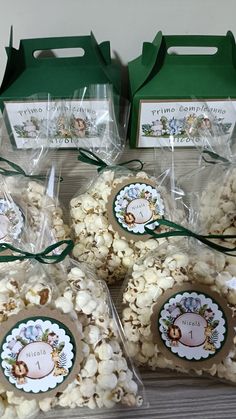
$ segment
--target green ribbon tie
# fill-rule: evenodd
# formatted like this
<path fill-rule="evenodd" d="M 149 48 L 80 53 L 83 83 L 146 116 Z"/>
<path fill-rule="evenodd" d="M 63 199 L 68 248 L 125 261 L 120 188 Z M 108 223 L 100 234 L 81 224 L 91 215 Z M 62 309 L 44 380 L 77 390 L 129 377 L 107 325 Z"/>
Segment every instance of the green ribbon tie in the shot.
<path fill-rule="evenodd" d="M 2 167 L 0 167 L 0 174 L 4 176 L 14 176 L 21 175 L 25 177 L 40 180 L 44 180 L 48 177 L 45 175 L 34 175 L 26 174 L 26 173 L 20 166 L 13 162 L 2 157 L 0 157 L 0 161 L 7 163 L 13 170 L 6 169 Z M 60 182 L 64 179 L 62 177 L 58 177 L 58 178 Z"/>
<path fill-rule="evenodd" d="M 34 259 L 43 264 L 53 264 L 58 263 L 64 260 L 66 256 L 70 254 L 74 246 L 73 240 L 62 240 L 51 245 L 41 252 L 37 253 L 32 253 L 15 248 L 14 246 L 8 243 L 0 243 L 0 262 L 10 262 L 19 260 Z M 51 254 L 54 250 L 66 244 L 66 247 L 58 254 Z M 1 253 L 8 250 L 11 250 L 18 255 L 13 254 L 9 255 L 1 255 Z"/>
<path fill-rule="evenodd" d="M 85 163 L 99 167 L 97 169 L 98 173 L 109 165 L 104 161 L 101 158 L 91 151 L 87 149 L 81 148 L 78 149 L 79 153 L 78 160 L 84 163 Z M 126 166 L 130 164 L 137 163 L 138 166 L 133 168 L 133 170 L 137 171 L 142 170 L 144 165 L 142 161 L 138 159 L 131 159 L 133 160 L 126 161 L 122 163 L 116 164 L 119 166 Z"/>
<path fill-rule="evenodd" d="M 236 255 L 228 252 L 236 252 L 236 247 L 232 248 L 224 247 L 209 240 L 212 239 L 236 239 L 236 235 L 201 235 L 194 232 L 180 225 L 164 218 L 153 221 L 148 222 L 145 227 L 145 230 L 147 233 L 155 238 L 162 238 L 182 236 L 185 237 L 192 237 L 210 247 L 227 255 L 232 256 L 236 256 Z M 146 226 L 157 223 L 157 228 L 163 225 L 171 228 L 173 230 L 161 233 L 157 233 L 156 231 L 149 228 Z"/>
<path fill-rule="evenodd" d="M 216 163 L 221 162 L 229 164 L 230 162 L 229 160 L 219 155 L 218 154 L 207 149 L 204 149 L 202 152 L 202 154 L 206 154 L 210 156 L 213 160 L 209 160 L 204 157 L 206 156 L 202 156 L 203 160 L 207 163 L 214 164 L 218 164 Z"/>

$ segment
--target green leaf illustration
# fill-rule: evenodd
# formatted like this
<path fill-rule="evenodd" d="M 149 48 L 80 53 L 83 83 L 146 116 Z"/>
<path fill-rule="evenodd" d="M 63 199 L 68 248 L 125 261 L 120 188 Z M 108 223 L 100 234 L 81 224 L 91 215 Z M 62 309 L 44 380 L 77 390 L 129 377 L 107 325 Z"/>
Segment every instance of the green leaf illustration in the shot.
<path fill-rule="evenodd" d="M 14 365 L 16 362 L 16 360 L 11 358 L 5 358 L 4 361 L 8 363 L 10 365 Z"/>
<path fill-rule="evenodd" d="M 166 319 L 162 319 L 162 323 L 168 328 L 172 323 L 168 320 Z"/>
<path fill-rule="evenodd" d="M 18 337 L 17 335 L 16 340 L 22 344 L 24 346 L 26 346 L 28 343 L 29 342 L 25 340 L 19 336 Z"/>
<path fill-rule="evenodd" d="M 174 318 L 171 316 L 167 316 L 167 319 L 172 325 L 174 321 Z"/>
<path fill-rule="evenodd" d="M 118 212 L 118 215 L 122 216 L 123 218 L 125 214 L 125 212 L 126 211 L 122 210 Z"/>
<path fill-rule="evenodd" d="M 178 307 L 181 313 L 182 314 L 186 313 L 186 311 L 183 306 L 179 303 L 176 304 L 177 309 Z"/>
<path fill-rule="evenodd" d="M 203 316 L 203 315 L 208 307 L 208 305 L 207 304 L 203 304 L 205 305 L 201 306 L 198 313 L 199 313 L 199 315 Z"/>
<path fill-rule="evenodd" d="M 218 340 L 219 334 L 217 330 L 214 330 L 212 333 L 211 337 L 210 338 L 210 343 L 215 344 L 216 344 Z"/>
<path fill-rule="evenodd" d="M 211 325 L 214 330 L 219 324 L 219 321 L 218 320 L 214 320 L 216 321 L 213 321 Z"/>
<path fill-rule="evenodd" d="M 46 329 L 43 334 L 42 337 L 42 339 L 41 339 L 43 342 L 47 342 L 48 339 L 49 329 Z"/>
<path fill-rule="evenodd" d="M 142 126 L 142 130 L 145 136 L 151 136 L 153 133 L 153 131 L 151 127 L 152 127 L 151 124 L 143 124 Z"/>
<path fill-rule="evenodd" d="M 63 349 L 65 345 L 65 342 L 61 342 L 58 346 L 57 348 L 59 353 L 60 352 L 63 350 Z"/>

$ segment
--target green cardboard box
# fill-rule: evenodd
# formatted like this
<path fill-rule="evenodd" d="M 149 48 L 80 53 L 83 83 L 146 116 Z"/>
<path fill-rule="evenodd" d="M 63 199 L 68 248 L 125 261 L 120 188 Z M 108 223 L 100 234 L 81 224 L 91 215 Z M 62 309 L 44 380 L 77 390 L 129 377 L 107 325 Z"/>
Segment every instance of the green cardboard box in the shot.
<path fill-rule="evenodd" d="M 26 39 L 20 41 L 19 50 L 12 47 L 12 32 L 11 30 L 10 43 L 6 49 L 8 58 L 4 76 L 0 90 L 0 105 L 1 111 L 5 108 L 10 129 L 17 148 L 28 147 L 34 142 L 40 127 L 40 132 L 43 132 L 46 115 L 49 110 L 46 94 L 50 93 L 52 100 L 65 99 L 71 101 L 75 90 L 94 84 L 112 84 L 115 95 L 119 96 L 121 88 L 121 72 L 119 66 L 111 61 L 110 42 L 106 41 L 98 44 L 92 32 L 89 36 L 80 36 L 56 38 Z M 85 97 L 81 106 L 81 100 L 73 99 L 73 113 L 75 120 L 85 120 L 87 127 L 96 126 L 96 121 L 102 113 L 108 111 L 110 105 L 107 99 Z M 57 147 L 73 147 L 75 142 L 63 130 L 63 122 L 59 115 L 61 111 L 60 106 L 52 101 L 50 107 L 53 115 L 52 128 L 57 134 L 53 143 Z M 95 131 L 81 130 L 77 127 L 78 136 L 81 140 L 81 146 L 90 142 L 99 146 L 99 141 Z M 56 57 L 50 52 L 60 49 L 70 49 L 79 48 L 85 51 L 83 56 L 61 57 Z M 42 51 L 47 53 L 46 57 L 35 57 L 35 51 Z M 31 101 L 28 97 L 39 93 L 40 99 Z"/>
<path fill-rule="evenodd" d="M 226 36 L 164 36 L 159 31 L 152 43 L 144 42 L 141 56 L 128 63 L 131 100 L 132 104 L 130 128 L 130 148 L 139 148 L 168 146 L 172 139 L 176 147 L 186 147 L 194 146 L 188 135 L 188 129 L 192 124 L 196 127 L 202 127 L 210 122 L 205 115 L 209 113 L 220 126 L 225 134 L 231 134 L 235 124 L 235 114 L 234 107 L 236 103 L 236 52 L 235 41 L 232 33 L 228 32 Z M 190 53 L 175 52 L 184 47 L 190 49 Z M 232 98 L 232 105 L 227 102 L 228 98 Z M 194 52 L 200 47 L 201 53 Z M 198 140 L 196 131 L 196 140 Z"/>

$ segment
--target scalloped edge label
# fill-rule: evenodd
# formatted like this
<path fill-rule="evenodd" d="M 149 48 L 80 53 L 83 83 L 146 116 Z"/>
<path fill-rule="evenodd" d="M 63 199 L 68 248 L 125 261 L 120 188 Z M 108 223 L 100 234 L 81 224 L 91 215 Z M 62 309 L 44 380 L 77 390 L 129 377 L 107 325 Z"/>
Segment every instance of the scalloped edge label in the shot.
<path fill-rule="evenodd" d="M 146 240 L 151 237 L 145 232 L 145 225 L 151 221 L 156 221 L 164 216 L 165 210 L 164 202 L 155 182 L 148 179 L 134 177 L 130 177 L 116 186 L 112 191 L 109 197 L 107 206 L 108 216 L 108 220 L 112 227 L 116 231 L 122 236 L 135 241 Z M 153 230 L 156 228 L 156 224 L 149 224 L 148 227 Z"/>
<path fill-rule="evenodd" d="M 32 308 L 23 310 L 16 315 L 12 316 L 5 322 L 1 326 L 0 365 L 0 374 L 1 382 L 7 390 L 12 391 L 18 396 L 22 396 L 28 399 L 39 399 L 47 397 L 51 397 L 58 392 L 62 392 L 75 378 L 79 371 L 83 353 L 79 354 L 79 344 L 81 337 L 79 332 L 73 322 L 65 315 L 58 310 L 54 309 L 48 309 Z"/>
<path fill-rule="evenodd" d="M 220 363 L 228 354 L 233 345 L 234 331 L 234 321 L 232 317 L 232 312 L 228 306 L 226 300 L 216 293 L 212 291 L 207 287 L 191 284 L 193 285 L 177 286 L 167 291 L 161 296 L 153 307 L 153 311 L 151 317 L 151 329 L 153 336 L 153 341 L 158 344 L 159 350 L 176 365 L 189 367 L 191 362 L 193 368 L 209 368 L 214 364 Z"/>

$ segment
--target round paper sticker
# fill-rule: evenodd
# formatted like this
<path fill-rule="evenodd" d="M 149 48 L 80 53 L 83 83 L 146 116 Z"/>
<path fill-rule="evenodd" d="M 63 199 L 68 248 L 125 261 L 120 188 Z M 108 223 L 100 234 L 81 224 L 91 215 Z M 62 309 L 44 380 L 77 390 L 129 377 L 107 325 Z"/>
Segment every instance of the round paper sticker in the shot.
<path fill-rule="evenodd" d="M 162 299 L 154 308 L 151 326 L 155 341 L 162 344 L 161 345 L 165 350 L 166 357 L 171 357 L 177 364 L 182 364 L 184 361 L 216 363 L 215 356 L 225 356 L 221 352 L 224 347 L 224 352 L 233 339 L 232 336 L 234 329 L 231 325 L 232 315 L 225 301 L 215 293 L 209 292 L 209 289 L 203 291 L 196 289 L 186 290 L 187 286 L 184 290 L 173 290 L 165 296 Z"/>
<path fill-rule="evenodd" d="M 135 241 L 134 235 L 138 236 L 136 240 L 140 240 L 140 236 L 144 235 L 148 236 L 145 230 L 145 225 L 151 221 L 156 221 L 164 215 L 164 204 L 161 196 L 159 192 L 156 188 L 153 182 L 143 179 L 137 180 L 137 178 L 132 178 L 132 180 L 127 180 L 121 184 L 119 184 L 110 198 L 110 202 L 112 202 L 112 207 L 108 213 L 109 219 L 116 230 L 118 229 L 121 234 L 132 234 Z M 156 226 L 156 224 L 149 224 L 148 227 L 153 230 Z"/>
<path fill-rule="evenodd" d="M 14 203 L 16 202 L 11 202 L 3 198 L 0 198 L 0 241 L 6 241 L 10 238 L 13 239 L 17 239 L 21 234 L 23 230 L 24 226 L 24 218 L 22 210 Z"/>
<path fill-rule="evenodd" d="M 1 371 L 8 382 L 8 389 L 11 385 L 11 391 L 17 390 L 22 392 L 35 398 L 37 395 L 46 397 L 45 394 L 50 390 L 62 391 L 58 389 L 71 373 L 74 367 L 77 356 L 75 337 L 71 330 L 71 325 L 67 325 L 65 318 L 61 322 L 60 313 L 55 311 L 49 317 L 40 312 L 37 316 L 31 314 L 14 324 L 7 332 L 1 343 L 0 349 L 1 357 Z"/>

